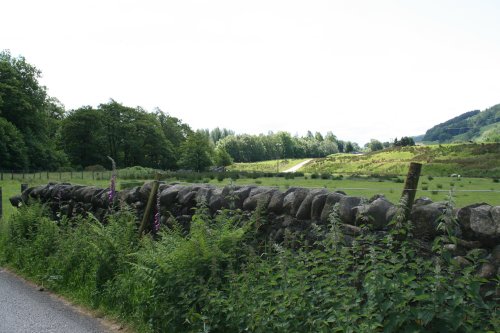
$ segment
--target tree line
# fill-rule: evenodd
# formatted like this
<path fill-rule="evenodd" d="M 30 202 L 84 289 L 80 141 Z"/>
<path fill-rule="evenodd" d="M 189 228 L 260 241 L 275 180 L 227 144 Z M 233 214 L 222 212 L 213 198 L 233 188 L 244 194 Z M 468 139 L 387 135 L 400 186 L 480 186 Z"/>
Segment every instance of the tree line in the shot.
<path fill-rule="evenodd" d="M 285 132 L 252 135 L 244 134 L 238 135 L 229 129 L 195 130 L 181 120 L 158 109 L 149 112 L 140 107 L 129 107 L 112 100 L 94 107 L 86 105 L 68 112 L 56 98 L 48 96 L 46 88 L 39 83 L 41 72 L 22 57 L 13 57 L 9 51 L 1 51 L 0 56 L 0 169 L 17 170 L 55 170 L 63 168 L 81 169 L 109 164 L 108 156 L 112 157 L 120 167 L 141 166 L 162 169 L 176 169 L 203 170 L 212 165 L 226 166 L 234 162 L 251 162 L 274 159 L 291 158 L 322 157 L 341 152 L 353 152 L 362 150 L 355 142 L 339 140 L 331 131 L 326 134 L 308 132 L 302 137 Z M 377 150 L 379 146 L 373 145 L 367 149 Z"/>

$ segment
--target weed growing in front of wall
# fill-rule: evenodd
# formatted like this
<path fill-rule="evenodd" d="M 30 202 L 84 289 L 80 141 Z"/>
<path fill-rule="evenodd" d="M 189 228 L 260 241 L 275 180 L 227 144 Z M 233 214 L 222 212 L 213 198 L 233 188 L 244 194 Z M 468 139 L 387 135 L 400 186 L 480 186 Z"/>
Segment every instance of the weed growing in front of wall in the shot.
<path fill-rule="evenodd" d="M 172 221 L 171 228 L 162 228 L 156 237 L 138 238 L 134 216 L 128 212 L 121 211 L 112 216 L 103 224 L 92 217 L 70 219 L 62 218 L 58 223 L 48 219 L 43 206 L 35 205 L 22 208 L 3 223 L 0 244 L 2 262 L 53 289 L 88 305 L 116 315 L 131 323 L 141 332 L 373 332 L 377 331 L 394 332 L 417 331 L 442 332 L 457 332 L 499 331 L 499 323 L 496 300 L 482 300 L 479 290 L 485 281 L 473 275 L 481 261 L 479 253 L 470 267 L 461 268 L 445 257 L 421 253 L 411 237 L 411 224 L 396 215 L 390 232 L 380 235 L 367 232 L 354 237 L 344 234 L 337 208 L 332 211 L 327 225 L 316 227 L 324 233 L 312 246 L 297 246 L 303 239 L 287 228 L 283 244 L 262 236 L 274 227 L 261 209 L 250 218 L 238 210 L 224 210 L 212 217 L 203 205 L 196 209 L 189 231 Z"/>

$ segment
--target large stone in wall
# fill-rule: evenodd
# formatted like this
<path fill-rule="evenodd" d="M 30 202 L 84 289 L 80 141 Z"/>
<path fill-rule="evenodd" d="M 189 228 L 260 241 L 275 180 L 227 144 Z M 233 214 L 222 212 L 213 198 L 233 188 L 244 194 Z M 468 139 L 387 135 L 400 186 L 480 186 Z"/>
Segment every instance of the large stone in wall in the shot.
<path fill-rule="evenodd" d="M 243 203 L 243 209 L 248 211 L 252 211 L 256 209 L 260 204 L 264 209 L 268 209 L 267 208 L 271 199 L 276 189 L 262 188 L 262 191 L 251 191 L 250 196 L 245 199 Z"/>
<path fill-rule="evenodd" d="M 209 199 L 208 204 L 209 208 L 212 213 L 214 213 L 221 209 L 222 209 L 224 201 L 222 195 L 223 190 L 219 188 L 215 188 L 212 192 Z"/>
<path fill-rule="evenodd" d="M 47 189 L 50 185 L 48 184 L 46 185 L 40 186 L 33 188 L 33 189 L 30 194 L 30 197 L 43 201 L 46 201 L 46 195 Z"/>
<path fill-rule="evenodd" d="M 334 206 L 338 203 L 339 203 L 341 199 L 345 197 L 345 195 L 341 193 L 336 192 L 332 193 L 329 193 L 326 198 L 326 199 L 321 215 L 320 220 L 323 224 L 327 222 L 332 211 Z"/>
<path fill-rule="evenodd" d="M 241 209 L 243 208 L 243 202 L 249 197 L 251 192 L 255 187 L 253 186 L 245 186 L 235 190 L 231 193 L 225 198 L 229 203 L 230 204 L 234 205 L 234 208 Z"/>
<path fill-rule="evenodd" d="M 414 236 L 421 239 L 432 240 L 438 234 L 437 230 L 437 226 L 439 222 L 439 218 L 443 215 L 446 209 L 446 204 L 441 202 L 436 202 L 425 205 L 421 205 L 413 208 L 410 217 L 414 227 L 413 232 Z"/>
<path fill-rule="evenodd" d="M 75 190 L 73 192 L 72 199 L 78 202 L 89 203 L 91 203 L 94 194 L 103 189 L 93 186 L 75 186 Z"/>
<path fill-rule="evenodd" d="M 197 204 L 205 204 L 208 206 L 214 187 L 210 186 L 204 186 L 199 189 L 196 194 L 195 200 Z"/>
<path fill-rule="evenodd" d="M 149 198 L 149 196 L 153 186 L 153 182 L 149 182 L 145 183 L 141 186 L 139 191 L 141 199 L 140 200 L 144 202 L 147 202 Z"/>
<path fill-rule="evenodd" d="M 494 207 L 487 205 L 482 205 L 471 209 L 470 222 L 470 226 L 472 230 L 476 236 L 483 244 L 491 246 L 498 244 L 500 240 L 500 206 Z"/>
<path fill-rule="evenodd" d="M 471 223 L 471 213 L 472 209 L 476 208 L 483 205 L 488 205 L 485 203 L 479 203 L 475 204 L 469 205 L 459 209 L 457 212 L 456 217 L 461 229 L 462 233 L 462 237 L 466 239 L 474 239 L 475 237 L 474 231 L 471 228 L 470 221 Z"/>
<path fill-rule="evenodd" d="M 268 212 L 273 213 L 278 215 L 282 214 L 284 197 L 285 197 L 285 193 L 283 193 L 279 191 L 275 191 L 272 195 L 267 208 Z"/>
<path fill-rule="evenodd" d="M 186 186 L 178 192 L 176 200 L 179 206 L 182 215 L 192 215 L 194 212 L 193 208 L 197 206 L 196 197 L 198 190 L 202 187 L 198 185 L 189 185 L 191 186 Z"/>
<path fill-rule="evenodd" d="M 137 186 L 127 190 L 122 190 L 121 193 L 123 194 L 125 202 L 130 205 L 136 202 L 140 201 L 140 187 Z"/>
<path fill-rule="evenodd" d="M 328 193 L 324 194 L 319 194 L 314 197 L 311 204 L 311 220 L 316 221 L 320 221 L 321 219 L 321 215 L 327 199 Z"/>
<path fill-rule="evenodd" d="M 356 220 L 357 225 L 366 224 L 373 226 L 375 230 L 380 230 L 385 228 L 392 218 L 388 213 L 394 205 L 383 197 L 379 197 L 370 203 L 359 206 L 357 210 Z"/>
<path fill-rule="evenodd" d="M 300 220 L 310 220 L 311 218 L 312 203 L 316 196 L 321 195 L 321 194 L 325 195 L 328 191 L 324 189 L 313 189 L 307 195 L 301 203 L 298 209 L 296 214 L 296 218 Z"/>
<path fill-rule="evenodd" d="M 283 200 L 283 213 L 294 217 L 297 213 L 300 206 L 309 193 L 309 190 L 304 188 L 291 188 L 285 192 L 285 196 Z"/>
<path fill-rule="evenodd" d="M 221 203 L 223 208 L 242 209 L 244 200 L 249 196 L 251 191 L 256 186 L 235 186 L 231 185 L 229 186 L 225 186 L 222 191 L 221 196 Z"/>
<path fill-rule="evenodd" d="M 108 207 L 109 203 L 109 189 L 101 189 L 95 191 L 91 199 L 91 202 L 94 208 L 104 208 Z"/>
<path fill-rule="evenodd" d="M 360 205 L 362 198 L 358 197 L 348 196 L 343 196 L 339 202 L 339 216 L 342 222 L 348 224 L 354 224 L 356 217 L 356 207 Z"/>
<path fill-rule="evenodd" d="M 176 200 L 178 194 L 180 190 L 184 188 L 184 186 L 182 185 L 174 185 L 163 190 L 160 194 L 160 205 L 168 209 L 170 209 L 174 204 Z"/>

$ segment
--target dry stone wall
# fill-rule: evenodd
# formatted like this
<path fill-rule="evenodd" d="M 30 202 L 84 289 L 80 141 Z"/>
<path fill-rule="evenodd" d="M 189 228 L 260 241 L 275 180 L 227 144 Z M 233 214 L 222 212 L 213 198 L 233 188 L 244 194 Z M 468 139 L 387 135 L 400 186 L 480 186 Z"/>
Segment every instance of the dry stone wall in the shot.
<path fill-rule="evenodd" d="M 342 192 L 330 192 L 324 189 L 290 188 L 283 192 L 275 188 L 252 186 L 235 186 L 217 187 L 209 185 L 159 184 L 161 224 L 168 225 L 168 219 L 174 217 L 187 229 L 196 205 L 204 203 L 212 215 L 223 209 L 241 209 L 249 214 L 259 206 L 266 212 L 267 225 L 265 231 L 272 240 L 282 241 L 285 231 L 310 235 L 313 225 L 320 226 L 327 224 L 332 209 L 336 206 L 342 229 L 348 237 L 361 232 L 360 225 L 366 225 L 375 232 L 387 232 L 389 223 L 397 212 L 397 207 L 382 196 L 376 196 L 370 199 L 350 196 Z M 445 244 L 445 249 L 464 262 L 466 253 L 473 249 L 484 249 L 490 266 L 485 266 L 483 274 L 488 276 L 499 273 L 500 259 L 500 206 L 494 206 L 484 203 L 480 203 L 454 210 L 451 214 L 458 221 L 455 232 L 459 240 L 452 244 Z M 35 199 L 47 204 L 55 216 L 91 213 L 102 221 L 111 211 L 107 189 L 90 186 L 51 183 L 46 185 L 29 188 L 20 195 L 10 198 L 12 205 L 17 206 Z M 420 198 L 415 201 L 409 219 L 414 223 L 413 236 L 424 241 L 432 241 L 440 232 L 437 227 L 449 207 L 443 202 L 433 202 L 427 198 Z M 136 212 L 139 221 L 143 213 L 153 184 L 147 183 L 142 186 L 116 192 L 113 209 L 122 205 L 130 207 Z"/>

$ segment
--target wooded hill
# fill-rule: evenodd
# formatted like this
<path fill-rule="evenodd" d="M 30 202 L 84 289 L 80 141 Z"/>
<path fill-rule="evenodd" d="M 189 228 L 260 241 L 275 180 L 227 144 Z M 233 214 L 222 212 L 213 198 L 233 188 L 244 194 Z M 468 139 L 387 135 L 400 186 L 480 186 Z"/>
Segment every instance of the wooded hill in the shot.
<path fill-rule="evenodd" d="M 496 105 L 483 111 L 476 110 L 465 113 L 435 126 L 428 130 L 422 139 L 425 142 L 437 142 L 441 143 L 454 142 L 465 142 L 469 141 L 478 142 L 500 142 L 500 104 Z"/>

